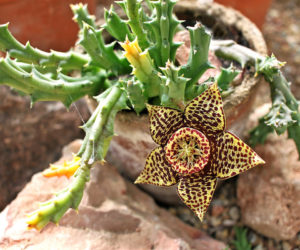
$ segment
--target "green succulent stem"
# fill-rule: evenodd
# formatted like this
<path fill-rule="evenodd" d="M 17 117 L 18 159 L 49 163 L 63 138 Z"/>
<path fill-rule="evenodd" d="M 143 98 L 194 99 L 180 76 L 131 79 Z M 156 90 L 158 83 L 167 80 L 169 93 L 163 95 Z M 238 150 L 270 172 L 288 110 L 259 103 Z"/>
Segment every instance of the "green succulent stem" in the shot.
<path fill-rule="evenodd" d="M 63 74 L 59 74 L 60 79 L 54 80 L 41 73 L 33 67 L 30 73 L 19 67 L 17 62 L 7 57 L 5 59 L 0 57 L 0 84 L 4 84 L 24 93 L 31 96 L 32 103 L 39 101 L 61 101 L 67 108 L 73 102 L 85 95 L 95 95 L 100 89 L 104 79 L 94 82 L 86 79 L 80 79 L 64 76 Z"/>
<path fill-rule="evenodd" d="M 116 113 L 120 110 L 126 108 L 126 99 L 122 90 L 118 85 L 114 85 L 95 98 L 99 103 L 99 104 L 95 111 L 83 128 L 86 133 L 86 135 L 82 145 L 77 155 L 81 157 L 81 162 L 80 166 L 74 174 L 74 178 L 70 185 L 65 189 L 56 194 L 54 198 L 44 203 L 40 204 L 39 209 L 29 215 L 28 224 L 40 230 L 50 222 L 58 223 L 61 218 L 66 212 L 70 208 L 77 210 L 82 199 L 85 185 L 89 180 L 90 176 L 90 169 L 93 163 L 100 160 L 103 161 L 107 151 L 111 139 L 113 135 L 113 124 Z"/>
<path fill-rule="evenodd" d="M 72 5 L 71 7 L 74 14 L 74 20 L 78 23 L 80 30 L 79 35 L 79 39 L 78 43 L 84 48 L 90 57 L 89 65 L 95 66 L 104 69 L 112 71 L 115 75 L 130 74 L 130 69 L 129 64 L 125 58 L 120 56 L 115 52 L 114 48 L 115 42 L 106 45 L 102 34 L 103 32 L 103 28 L 98 29 L 94 21 L 94 16 L 90 15 L 87 8 L 87 5 L 78 4 L 76 5 Z M 128 32 L 129 32 L 127 25 L 114 13 L 112 8 L 110 12 L 111 15 L 107 16 L 107 12 L 105 12 L 106 21 L 110 21 L 106 26 L 107 30 L 113 33 L 112 35 L 118 34 L 119 39 L 125 30 L 126 34 L 126 27 Z"/>
<path fill-rule="evenodd" d="M 211 43 L 210 49 L 214 51 L 217 56 L 226 59 L 235 61 L 240 63 L 243 68 L 248 64 L 253 65 L 258 61 L 262 61 L 266 57 L 244 46 L 237 44 L 235 41 L 231 40 L 213 40 Z"/>
<path fill-rule="evenodd" d="M 133 33 L 135 34 L 142 49 L 143 50 L 147 49 L 149 46 L 149 42 L 147 38 L 147 35 L 144 29 L 143 24 L 143 10 L 141 6 L 141 4 L 139 0 L 125 0 L 121 2 L 118 3 L 122 6 L 126 13 L 128 17 L 128 23 Z"/>
<path fill-rule="evenodd" d="M 222 66 L 220 74 L 217 76 L 216 80 L 220 89 L 221 89 L 223 95 L 230 87 L 230 85 L 235 78 L 241 71 L 236 69 L 236 68 L 231 65 L 231 66 L 227 68 L 223 68 Z"/>
<path fill-rule="evenodd" d="M 272 108 L 269 112 L 265 117 L 265 123 L 266 123 L 273 127 L 278 134 L 288 131 L 288 137 L 294 140 L 298 151 L 298 157 L 300 161 L 300 115 L 298 102 L 288 87 L 288 83 L 286 79 L 280 71 L 279 69 L 278 72 L 273 75 L 271 87 Z M 275 115 L 271 116 L 272 114 L 272 110 Z"/>
<path fill-rule="evenodd" d="M 115 11 L 112 5 L 111 8 L 108 10 L 105 9 L 104 14 L 105 23 L 102 27 L 106 29 L 109 33 L 109 34 L 115 38 L 119 41 L 123 42 L 126 40 L 126 36 L 130 41 L 134 41 L 134 36 L 131 32 L 126 21 L 122 20 L 119 16 Z"/>
<path fill-rule="evenodd" d="M 145 90 L 143 84 L 139 81 L 133 78 L 134 79 L 127 80 L 129 81 L 123 83 L 126 89 L 129 101 L 130 101 L 131 105 L 138 114 L 143 110 L 146 108 L 146 103 L 148 102 L 148 98 L 145 95 Z"/>
<path fill-rule="evenodd" d="M 161 89 L 161 105 L 164 106 L 175 108 L 179 108 L 179 109 L 183 110 L 185 106 L 185 95 L 186 83 L 187 83 L 189 79 L 179 75 L 180 68 L 179 67 L 175 67 L 175 65 L 169 61 L 168 61 L 166 65 L 166 67 L 160 69 L 163 73 L 164 74 L 160 76 L 162 80 Z"/>
<path fill-rule="evenodd" d="M 88 182 L 90 177 L 90 165 L 83 164 L 79 167 L 74 175 L 74 179 L 67 188 L 61 191 L 55 195 L 55 197 L 50 200 L 39 205 L 39 209 L 30 214 L 29 220 L 32 222 L 37 221 L 34 227 L 40 230 L 50 222 L 58 223 L 61 218 L 66 212 L 70 208 L 77 210 L 82 199 L 85 186 L 86 182 Z"/>
<path fill-rule="evenodd" d="M 211 48 L 215 51 L 216 55 L 221 57 L 239 62 L 243 67 L 246 65 L 254 65 L 256 69 L 256 74 L 261 74 L 270 85 L 271 91 L 272 107 L 267 115 L 260 119 L 259 125 L 250 132 L 251 136 L 250 140 L 254 146 L 258 143 L 263 143 L 267 135 L 261 136 L 264 133 L 270 133 L 275 130 L 278 134 L 288 131 L 288 137 L 294 140 L 298 151 L 299 158 L 300 160 L 300 113 L 298 107 L 298 102 L 292 93 L 289 87 L 289 84 L 279 69 L 285 64 L 278 61 L 274 56 L 268 57 L 263 56 L 252 50 L 237 44 L 233 41 L 213 41 Z"/>
<path fill-rule="evenodd" d="M 74 15 L 73 20 L 78 23 L 78 24 L 81 30 L 82 29 L 85 23 L 89 25 L 94 28 L 96 28 L 95 19 L 95 17 L 91 15 L 90 14 L 87 7 L 87 4 L 84 4 L 80 3 L 78 4 L 71 4 L 70 6 L 72 11 Z"/>
<path fill-rule="evenodd" d="M 30 63 L 42 66 L 46 69 L 52 70 L 54 67 L 55 69 L 60 68 L 65 71 L 76 70 L 80 70 L 88 63 L 89 59 L 87 56 L 77 53 L 73 51 L 66 52 L 62 52 L 52 51 L 49 53 L 32 47 L 29 42 L 25 45 L 22 44 L 15 39 L 8 29 L 8 24 L 0 25 L 0 51 L 7 52 L 11 58 L 15 58 L 22 62 Z"/>
<path fill-rule="evenodd" d="M 86 134 L 82 145 L 77 155 L 81 157 L 84 164 L 91 164 L 98 160 L 103 161 L 108 149 L 109 144 L 114 134 L 113 129 L 114 118 L 115 118 L 117 112 L 123 109 L 127 109 L 126 102 L 126 97 L 123 89 L 121 89 L 120 83 L 111 87 L 105 91 L 95 98 L 98 103 L 97 107 L 90 118 L 84 126 L 82 127 Z"/>
<path fill-rule="evenodd" d="M 291 107 L 292 109 L 297 110 L 298 110 L 298 102 L 297 100 L 292 93 L 289 87 L 289 85 L 286 79 L 283 75 L 281 71 L 278 71 L 273 77 L 272 83 L 273 83 L 274 88 L 280 90 L 280 91 L 284 96 L 287 101 L 287 105 Z"/>
<path fill-rule="evenodd" d="M 116 74 L 122 75 L 123 74 L 130 74 L 131 69 L 127 61 L 124 57 L 120 57 L 115 53 L 114 48 L 114 43 L 106 45 L 104 40 L 102 36 L 103 29 L 97 30 L 85 23 L 81 31 L 82 35 L 79 44 L 81 44 L 89 55 L 91 59 L 90 65 L 100 67 L 107 70 L 110 70 Z"/>
<path fill-rule="evenodd" d="M 176 2 L 172 0 L 160 0 L 152 3 L 156 10 L 155 14 L 150 21 L 145 23 L 146 27 L 148 27 L 150 31 L 151 45 L 149 49 L 149 53 L 154 60 L 155 66 L 160 67 L 165 66 L 166 62 L 168 61 L 174 62 L 177 48 L 182 44 L 173 42 L 173 39 L 176 29 L 181 22 L 173 15 L 173 8 Z"/>
<path fill-rule="evenodd" d="M 190 35 L 191 45 L 189 58 L 187 64 L 181 67 L 180 74 L 183 74 L 185 78 L 189 78 L 190 79 L 187 84 L 186 93 L 186 100 L 190 100 L 197 96 L 198 92 L 194 90 L 197 88 L 197 83 L 199 79 L 203 74 L 206 70 L 212 67 L 208 61 L 209 45 L 210 47 L 211 36 L 199 22 L 193 27 L 189 27 L 189 31 Z"/>

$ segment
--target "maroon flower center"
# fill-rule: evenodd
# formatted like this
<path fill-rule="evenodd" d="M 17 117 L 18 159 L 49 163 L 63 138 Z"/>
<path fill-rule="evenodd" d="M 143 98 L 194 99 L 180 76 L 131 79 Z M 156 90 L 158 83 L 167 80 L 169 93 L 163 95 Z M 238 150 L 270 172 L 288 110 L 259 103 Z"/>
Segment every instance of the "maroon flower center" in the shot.
<path fill-rule="evenodd" d="M 205 166 L 209 160 L 210 152 L 210 147 L 209 142 L 205 135 L 199 131 L 195 129 L 191 128 L 181 128 L 172 135 L 165 147 L 166 157 L 168 161 L 176 172 L 183 174 L 190 174 L 201 171 Z"/>

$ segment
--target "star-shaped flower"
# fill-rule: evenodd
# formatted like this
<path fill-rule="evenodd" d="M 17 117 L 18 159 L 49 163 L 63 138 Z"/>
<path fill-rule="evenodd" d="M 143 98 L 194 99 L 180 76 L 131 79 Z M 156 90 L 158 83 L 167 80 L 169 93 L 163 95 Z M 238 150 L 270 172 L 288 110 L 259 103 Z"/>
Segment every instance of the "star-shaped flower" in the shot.
<path fill-rule="evenodd" d="M 199 96 L 194 99 L 185 107 L 184 112 L 179 111 L 175 109 L 158 106 L 147 105 L 150 118 L 150 132 L 153 139 L 159 146 L 152 151 L 147 157 L 145 167 L 135 182 L 136 183 L 152 184 L 162 186 L 170 186 L 178 183 L 178 193 L 183 202 L 196 213 L 200 220 L 202 220 L 212 198 L 216 186 L 217 178 L 224 179 L 232 177 L 264 162 L 252 149 L 236 136 L 229 132 L 224 131 L 226 126 L 221 96 L 216 83 L 215 83 Z"/>

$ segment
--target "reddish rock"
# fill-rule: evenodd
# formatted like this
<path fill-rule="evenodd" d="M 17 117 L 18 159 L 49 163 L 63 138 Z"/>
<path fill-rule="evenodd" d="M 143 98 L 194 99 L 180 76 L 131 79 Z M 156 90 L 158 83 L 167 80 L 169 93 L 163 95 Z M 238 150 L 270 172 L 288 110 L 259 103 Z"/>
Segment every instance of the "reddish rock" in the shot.
<path fill-rule="evenodd" d="M 265 166 L 259 167 L 240 175 L 238 182 L 238 201 L 241 208 L 242 218 L 245 224 L 252 228 L 256 231 L 266 236 L 271 237 L 277 240 L 284 239 L 292 239 L 300 230 L 300 162 L 298 159 L 298 154 L 294 143 L 291 139 L 287 139 L 285 135 L 280 136 L 274 135 L 270 135 L 265 145 L 256 146 L 255 150 L 266 162 Z"/>
<path fill-rule="evenodd" d="M 32 249 L 156 249 L 226 249 L 224 244 L 212 239 L 199 230 L 187 225 L 163 209 L 158 207 L 152 199 L 132 184 L 124 180 L 113 166 L 107 165 L 95 165 L 91 172 L 91 179 L 86 188 L 78 214 L 72 210 L 68 211 L 61 221 L 60 226 L 50 224 L 40 232 L 26 230 L 26 225 L 24 221 L 25 214 L 37 208 L 38 202 L 49 199 L 53 193 L 65 187 L 69 181 L 65 178 L 56 178 L 46 179 L 40 173 L 35 175 L 32 180 L 17 197 L 0 215 L 0 249 L 22 249 L 28 246 Z M 77 151 L 80 145 L 80 141 L 76 141 L 64 150 L 64 159 L 68 159 L 71 155 L 71 151 Z"/>
<path fill-rule="evenodd" d="M 77 127 L 81 124 L 81 120 L 75 108 L 71 107 L 69 112 L 61 103 L 51 102 L 36 103 L 31 109 L 29 98 L 23 97 L 3 86 L 0 86 L 0 136 L 1 140 L 0 147 L 0 186 L 6 188 L 2 188 L 0 198 L 0 211 L 10 202 L 29 180 L 33 173 L 37 172 L 45 167 L 45 163 L 54 161 L 58 159 L 62 147 L 70 141 L 83 135 L 82 131 Z M 80 100 L 77 105 L 79 111 L 83 117 L 83 119 L 87 119 L 89 115 L 88 110 L 84 102 Z"/>

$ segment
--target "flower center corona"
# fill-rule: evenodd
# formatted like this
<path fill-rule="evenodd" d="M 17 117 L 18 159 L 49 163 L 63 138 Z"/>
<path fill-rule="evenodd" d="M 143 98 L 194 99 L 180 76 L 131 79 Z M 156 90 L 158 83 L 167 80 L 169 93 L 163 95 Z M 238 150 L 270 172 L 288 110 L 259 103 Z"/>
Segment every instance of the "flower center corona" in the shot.
<path fill-rule="evenodd" d="M 209 142 L 205 135 L 199 131 L 195 129 L 189 128 L 181 128 L 172 135 L 165 147 L 166 157 L 168 161 L 174 169 L 176 171 L 182 174 L 190 174 L 201 171 L 205 166 L 209 160 L 210 152 L 210 147 Z"/>

